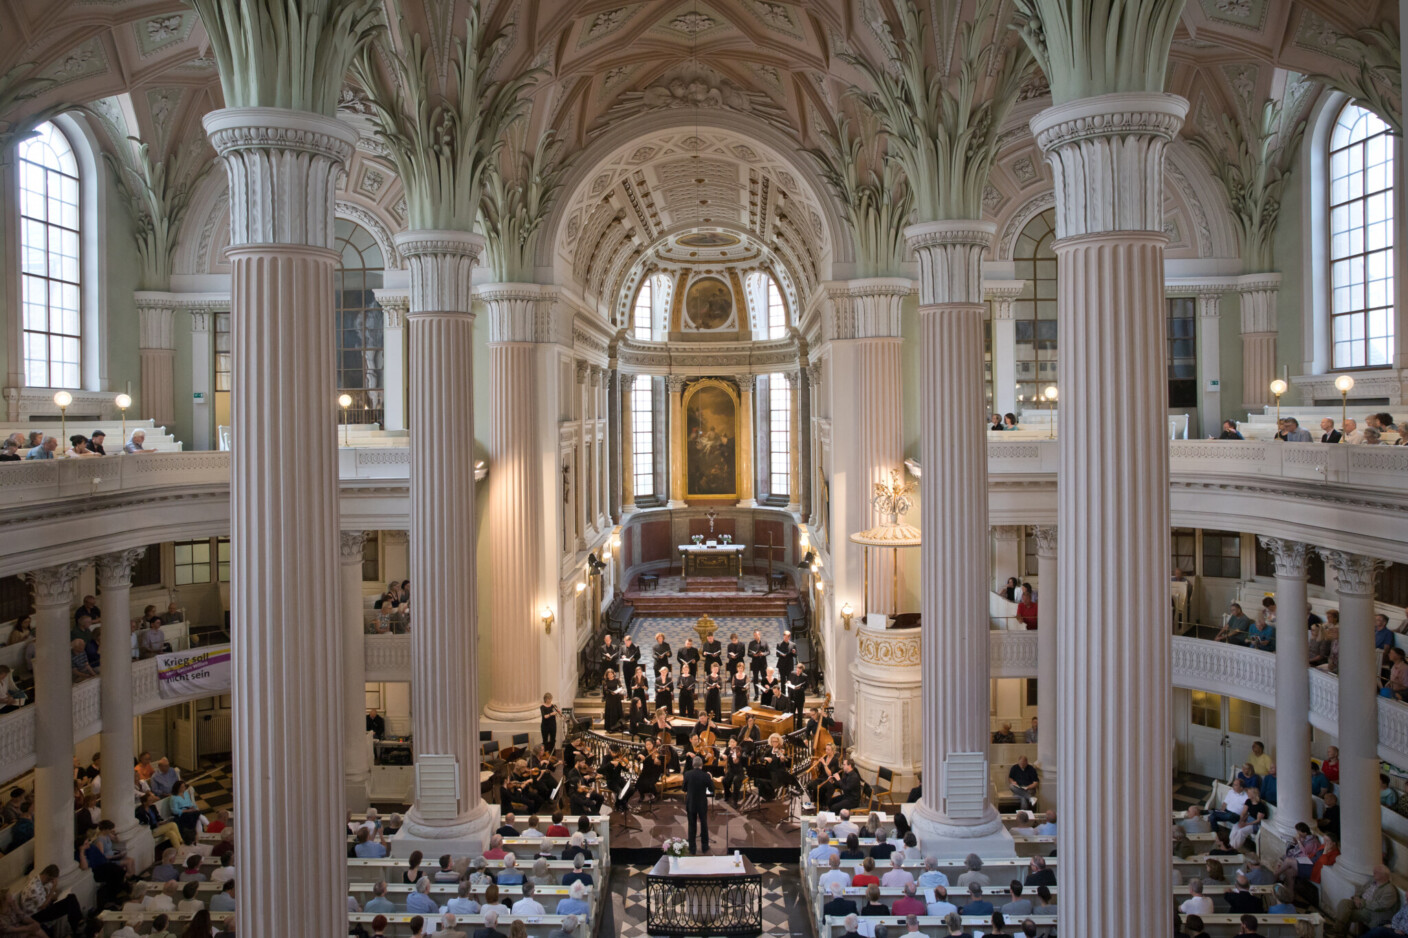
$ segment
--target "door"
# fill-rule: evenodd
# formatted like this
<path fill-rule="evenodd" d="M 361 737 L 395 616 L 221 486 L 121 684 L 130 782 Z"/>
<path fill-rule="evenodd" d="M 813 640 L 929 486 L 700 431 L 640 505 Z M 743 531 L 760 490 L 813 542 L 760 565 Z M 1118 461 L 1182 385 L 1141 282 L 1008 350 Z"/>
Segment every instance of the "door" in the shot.
<path fill-rule="evenodd" d="M 1252 743 L 1261 737 L 1261 707 L 1242 699 L 1193 690 L 1190 694 L 1189 758 L 1185 768 L 1193 773 L 1225 780 L 1250 753 Z"/>
<path fill-rule="evenodd" d="M 194 704 L 184 703 L 167 708 L 167 738 L 170 748 L 169 757 L 173 763 L 188 771 L 194 770 L 198 763 L 198 750 L 196 735 Z"/>

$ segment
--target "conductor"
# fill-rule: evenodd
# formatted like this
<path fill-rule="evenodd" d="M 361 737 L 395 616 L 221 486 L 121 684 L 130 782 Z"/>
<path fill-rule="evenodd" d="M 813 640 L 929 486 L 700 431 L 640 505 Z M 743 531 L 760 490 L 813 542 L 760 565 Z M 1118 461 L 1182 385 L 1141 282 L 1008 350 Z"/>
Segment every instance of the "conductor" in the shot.
<path fill-rule="evenodd" d="M 707 796 L 713 785 L 712 777 L 704 770 L 702 757 L 694 756 L 690 770 L 686 771 L 683 776 L 689 845 L 691 853 L 696 853 L 696 836 L 699 828 L 702 828 L 703 849 L 706 854 L 709 850 L 709 833 L 707 823 Z"/>

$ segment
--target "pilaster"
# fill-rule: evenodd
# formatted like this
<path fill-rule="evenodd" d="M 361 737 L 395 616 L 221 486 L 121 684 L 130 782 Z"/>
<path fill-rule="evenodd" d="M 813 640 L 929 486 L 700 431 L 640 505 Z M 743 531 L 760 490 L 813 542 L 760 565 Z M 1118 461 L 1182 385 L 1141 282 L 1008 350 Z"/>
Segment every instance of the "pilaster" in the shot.
<path fill-rule="evenodd" d="M 1270 823 L 1285 843 L 1292 842 L 1297 822 L 1313 823 L 1314 817 L 1310 795 L 1310 748 L 1308 646 L 1307 629 L 1300 624 L 1308 621 L 1307 586 L 1309 548 L 1306 544 L 1279 538 L 1259 536 L 1260 543 L 1272 553 L 1275 566 L 1278 623 L 1287 626 L 1277 629 L 1276 656 L 1275 749 L 1272 754 L 1277 768 L 1277 791 L 1276 814 Z"/>
<path fill-rule="evenodd" d="M 174 423 L 175 409 L 174 366 L 176 344 L 174 335 L 176 303 L 170 294 L 140 291 L 134 295 L 139 319 L 138 345 L 141 365 L 141 413 L 159 426 L 171 427 Z"/>
<path fill-rule="evenodd" d="M 1001 414 L 1016 413 L 1016 344 L 1014 312 L 1014 303 L 1026 286 L 1025 281 L 985 281 L 984 294 L 991 305 L 992 339 L 991 354 L 993 393 L 991 411 Z"/>
<path fill-rule="evenodd" d="M 682 402 L 682 393 L 687 380 L 682 376 L 671 375 L 666 377 L 666 384 L 669 401 L 669 427 L 670 491 L 668 508 L 685 508 L 685 478 L 684 451 L 686 443 L 686 435 Z"/>
<path fill-rule="evenodd" d="M 383 430 L 403 430 L 407 428 L 406 402 L 406 316 L 409 309 L 409 294 L 403 291 L 377 288 L 374 293 L 383 312 L 383 381 L 384 387 Z"/>
<path fill-rule="evenodd" d="M 757 435 L 754 431 L 755 419 L 757 411 L 755 398 L 756 376 L 751 374 L 742 374 L 734 376 L 740 392 L 740 404 L 739 425 L 736 439 L 744 445 L 738 446 L 738 474 L 741 480 L 739 507 L 753 507 L 757 505 L 754 493 L 755 473 L 755 456 Z"/>
<path fill-rule="evenodd" d="M 343 715 L 344 789 L 348 811 L 364 812 L 370 803 L 370 770 L 372 762 L 372 746 L 366 726 L 365 635 L 365 615 L 362 588 L 362 569 L 366 531 L 341 531 L 339 537 L 340 577 L 340 614 L 344 646 L 343 697 L 344 708 Z"/>
<path fill-rule="evenodd" d="M 1239 278 L 1237 286 L 1240 299 L 1240 326 L 1243 354 L 1243 406 L 1249 410 L 1259 410 L 1273 402 L 1273 396 L 1268 388 L 1277 375 L 1278 297 L 1281 275 L 1276 273 L 1250 275 Z"/>
<path fill-rule="evenodd" d="M 1215 437 L 1219 435 L 1222 416 L 1222 397 L 1220 367 L 1220 307 L 1222 295 L 1216 292 L 1205 292 L 1197 294 L 1197 360 L 1199 413 L 1201 421 L 1201 434 L 1206 437 Z"/>
<path fill-rule="evenodd" d="M 1038 676 L 1037 681 L 1038 739 L 1037 764 L 1042 775 L 1038 803 L 1044 809 L 1055 809 L 1058 801 L 1058 749 L 1059 701 L 1058 687 L 1060 683 L 1057 610 L 1058 584 L 1058 528 L 1053 525 L 1034 527 L 1037 546 L 1039 595 L 1037 649 Z"/>

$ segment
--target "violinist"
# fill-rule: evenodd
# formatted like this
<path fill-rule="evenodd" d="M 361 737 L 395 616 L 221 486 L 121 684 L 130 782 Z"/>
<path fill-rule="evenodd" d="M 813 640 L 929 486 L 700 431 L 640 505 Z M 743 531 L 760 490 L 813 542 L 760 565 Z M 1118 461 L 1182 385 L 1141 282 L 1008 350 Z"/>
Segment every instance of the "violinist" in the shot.
<path fill-rule="evenodd" d="M 840 780 L 840 763 L 835 744 L 829 742 L 821 756 L 817 758 L 812 774 L 812 782 L 810 788 L 814 804 L 821 805 L 829 805 L 831 793 Z"/>
<path fill-rule="evenodd" d="M 695 647 L 693 638 L 686 638 L 684 647 L 678 653 L 678 660 L 682 670 L 685 665 L 689 666 L 691 673 L 697 673 L 700 659 L 700 653 L 699 649 Z"/>
<path fill-rule="evenodd" d="M 796 643 L 792 641 L 792 631 L 783 631 L 783 638 L 776 646 L 775 650 L 777 655 L 776 670 L 781 675 L 787 675 L 793 671 L 796 661 L 798 651 Z"/>
<path fill-rule="evenodd" d="M 716 750 L 710 746 L 703 746 L 701 742 L 695 751 L 703 760 L 703 768 L 713 779 L 719 779 L 723 777 L 725 767 Z"/>
<path fill-rule="evenodd" d="M 640 648 L 633 644 L 632 639 L 628 634 L 624 639 L 620 657 L 622 679 L 629 686 L 633 685 L 640 657 Z"/>
<path fill-rule="evenodd" d="M 653 654 L 653 670 L 656 674 L 663 668 L 668 668 L 673 653 L 670 645 L 663 633 L 655 633 L 655 643 L 652 650 Z"/>
<path fill-rule="evenodd" d="M 536 779 L 530 771 L 526 760 L 519 759 L 515 762 L 509 776 L 503 783 L 502 798 L 503 802 L 511 807 L 521 807 L 524 813 L 531 814 L 536 813 L 542 801 L 535 783 Z"/>
<path fill-rule="evenodd" d="M 693 672 L 694 664 L 689 662 L 681 662 L 681 671 L 679 681 L 679 708 L 681 716 L 692 717 L 696 716 L 695 698 L 696 679 Z"/>
<path fill-rule="evenodd" d="M 731 802 L 736 804 L 738 799 L 742 796 L 743 788 L 746 777 L 746 761 L 744 757 L 737 738 L 730 738 L 724 759 L 723 774 L 724 796 Z"/>
<path fill-rule="evenodd" d="M 764 800 L 773 800 L 786 785 L 789 773 L 787 760 L 782 738 L 779 734 L 775 733 L 768 738 L 769 747 L 761 761 L 764 776 L 758 780 L 759 791 Z"/>
<path fill-rule="evenodd" d="M 760 702 L 764 707 L 779 708 L 781 689 L 780 681 L 773 669 L 768 668 L 764 679 L 758 686 L 758 691 Z"/>
<path fill-rule="evenodd" d="M 603 781 L 597 776 L 589 762 L 572 788 L 569 798 L 574 813 L 591 815 L 599 813 L 604 802 Z"/>
<path fill-rule="evenodd" d="M 722 665 L 722 649 L 721 644 L 716 638 L 715 633 L 710 631 L 703 646 L 703 659 L 706 674 L 712 665 Z"/>
<path fill-rule="evenodd" d="M 731 675 L 735 672 L 737 665 L 745 661 L 745 645 L 740 641 L 736 633 L 732 633 L 726 649 L 727 655 L 726 663 L 727 673 Z"/>
<path fill-rule="evenodd" d="M 737 664 L 731 684 L 733 695 L 732 710 L 737 713 L 748 706 L 749 688 L 749 679 L 745 671 L 744 661 Z"/>
<path fill-rule="evenodd" d="M 556 744 L 558 724 L 557 718 L 562 715 L 561 710 L 553 703 L 553 695 L 545 692 L 540 709 L 540 731 L 544 747 L 550 752 L 556 750 Z"/>
<path fill-rule="evenodd" d="M 720 671 L 720 664 L 716 661 L 711 664 L 710 672 L 705 682 L 705 712 L 716 720 L 721 720 L 721 694 L 724 681 Z"/>
<path fill-rule="evenodd" d="M 762 679 L 767 667 L 767 660 L 770 650 L 769 644 L 763 640 L 760 631 L 755 630 L 752 641 L 748 642 L 747 651 L 750 669 L 754 683 L 762 683 Z"/>
<path fill-rule="evenodd" d="M 674 694 L 674 682 L 671 677 L 669 667 L 665 666 L 659 669 L 655 687 L 655 700 L 656 714 L 663 712 L 668 715 L 673 714 Z"/>
<path fill-rule="evenodd" d="M 753 742 L 760 741 L 762 737 L 761 729 L 756 724 L 756 720 L 754 714 L 748 714 L 744 725 L 737 735 L 745 742 Z"/>
<path fill-rule="evenodd" d="M 605 679 L 603 683 L 604 721 L 606 733 L 610 733 L 615 731 L 622 719 L 622 701 L 626 694 L 626 689 L 616 675 L 614 669 L 608 668 L 605 673 Z"/>
<path fill-rule="evenodd" d="M 603 636 L 603 642 L 600 652 L 600 658 L 603 668 L 603 673 L 619 671 L 621 658 L 621 649 L 613 641 L 612 635 L 608 632 Z"/>

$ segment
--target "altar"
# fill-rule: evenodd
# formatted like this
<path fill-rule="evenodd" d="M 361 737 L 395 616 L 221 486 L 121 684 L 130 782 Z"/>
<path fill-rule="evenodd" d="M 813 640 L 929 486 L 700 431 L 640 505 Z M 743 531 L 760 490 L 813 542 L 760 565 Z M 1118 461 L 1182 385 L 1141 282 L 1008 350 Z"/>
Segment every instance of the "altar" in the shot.
<path fill-rule="evenodd" d="M 742 576 L 742 560 L 745 546 L 737 544 L 719 544 L 715 542 L 706 542 L 702 544 L 687 544 L 678 546 L 683 558 L 683 575 L 686 579 L 691 576 L 699 576 L 738 577 Z"/>
<path fill-rule="evenodd" d="M 735 856 L 662 857 L 647 875 L 647 897 L 646 926 L 648 934 L 667 936 L 750 936 L 762 934 L 762 876 L 746 857 Z"/>

